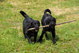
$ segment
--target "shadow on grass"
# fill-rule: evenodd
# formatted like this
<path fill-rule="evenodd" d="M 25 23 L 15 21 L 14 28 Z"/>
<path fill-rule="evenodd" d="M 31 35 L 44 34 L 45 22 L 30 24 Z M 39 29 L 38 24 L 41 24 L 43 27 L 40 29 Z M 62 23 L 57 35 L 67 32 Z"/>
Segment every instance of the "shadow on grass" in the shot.
<path fill-rule="evenodd" d="M 51 40 L 52 42 L 53 38 L 51 33 L 47 33 L 47 35 L 50 41 Z M 45 33 L 44 35 L 41 43 L 45 42 L 46 36 L 45 38 Z M 56 37 L 56 43 L 59 39 L 58 35 L 57 34 Z M 40 36 L 38 36 L 37 40 L 39 40 Z"/>
<path fill-rule="evenodd" d="M 51 33 L 48 33 L 48 36 L 49 40 L 52 40 L 53 38 Z M 58 35 L 56 35 L 56 41 L 60 40 L 59 39 Z"/>
<path fill-rule="evenodd" d="M 51 42 L 53 38 L 51 33 L 47 33 L 47 35 L 49 39 L 48 41 L 51 40 Z M 44 33 L 43 38 L 41 43 L 43 43 L 46 41 L 46 38 Z M 56 43 L 59 39 L 59 36 L 57 34 L 56 37 Z M 39 43 L 41 42 L 38 42 L 38 41 L 40 37 L 41 36 L 37 36 L 37 42 L 35 43 Z M 34 37 L 31 37 L 31 40 L 33 44 L 34 42 Z M 26 40 L 23 35 L 23 41 L 27 41 L 29 43 L 26 37 Z"/>

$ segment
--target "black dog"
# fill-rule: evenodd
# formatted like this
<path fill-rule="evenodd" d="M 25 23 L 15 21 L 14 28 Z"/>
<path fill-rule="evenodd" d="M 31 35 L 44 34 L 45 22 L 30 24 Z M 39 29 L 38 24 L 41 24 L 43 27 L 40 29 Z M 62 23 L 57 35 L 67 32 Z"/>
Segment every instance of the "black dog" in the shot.
<path fill-rule="evenodd" d="M 56 42 L 55 37 L 55 31 L 56 19 L 51 15 L 51 11 L 48 9 L 47 8 L 44 12 L 44 14 L 42 18 L 41 22 L 43 26 L 45 25 L 49 25 L 49 27 L 47 27 L 43 28 L 42 33 L 39 40 L 37 41 L 41 42 L 44 34 L 45 34 L 46 39 L 49 39 L 47 35 L 46 31 L 48 31 L 52 33 L 53 40 L 53 44 L 57 43 Z M 48 11 L 49 13 L 50 14 L 47 13 Z"/>
<path fill-rule="evenodd" d="M 34 44 L 36 42 L 37 34 L 39 30 L 40 22 L 36 20 L 34 20 L 28 16 L 25 12 L 21 11 L 20 12 L 25 18 L 23 22 L 23 29 L 24 37 L 28 39 L 29 43 L 32 43 L 31 38 L 33 35 L 34 37 Z M 35 30 L 28 31 L 29 28 L 33 28 L 31 27 L 35 27 Z"/>

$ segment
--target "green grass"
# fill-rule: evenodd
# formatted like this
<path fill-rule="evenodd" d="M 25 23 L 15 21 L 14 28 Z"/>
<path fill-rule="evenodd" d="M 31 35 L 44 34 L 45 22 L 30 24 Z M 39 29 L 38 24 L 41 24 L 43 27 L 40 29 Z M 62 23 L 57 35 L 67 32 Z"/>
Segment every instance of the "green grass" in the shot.
<path fill-rule="evenodd" d="M 49 0 L 51 1 L 47 0 L 15 0 L 17 1 L 13 0 L 0 0 L 0 53 L 79 53 L 79 20 L 78 20 L 79 18 L 79 0 Z M 78 21 L 72 23 L 71 23 L 58 26 L 56 26 L 56 38 L 57 40 L 56 45 L 53 45 L 52 41 L 51 40 L 52 38 L 51 33 L 48 32 L 48 37 L 49 35 L 50 40 L 46 40 L 44 36 L 43 41 L 43 43 L 39 44 L 41 43 L 29 44 L 27 38 L 25 41 L 22 29 L 22 23 L 24 18 L 23 17 L 19 12 L 21 10 L 25 11 L 29 16 L 36 20 L 42 21 L 41 20 L 43 13 L 44 10 L 48 8 L 49 8 L 52 12 L 52 14 L 55 18 L 56 16 L 57 22 L 58 23 L 59 23 L 75 19 Z M 38 38 L 39 40 L 39 36 L 41 35 L 41 28 L 38 34 Z"/>

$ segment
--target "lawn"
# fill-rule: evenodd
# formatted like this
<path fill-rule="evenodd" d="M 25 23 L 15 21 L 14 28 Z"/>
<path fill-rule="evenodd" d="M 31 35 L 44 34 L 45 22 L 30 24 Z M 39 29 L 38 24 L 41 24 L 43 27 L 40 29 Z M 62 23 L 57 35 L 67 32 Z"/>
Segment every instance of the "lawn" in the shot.
<path fill-rule="evenodd" d="M 79 0 L 0 0 L 0 53 L 79 53 Z M 41 20 L 42 16 L 45 9 L 47 9 L 47 8 L 51 10 L 52 14 L 52 17 L 53 15 L 56 19 L 58 24 L 59 23 L 64 22 L 72 20 L 77 20 L 77 21 L 70 23 L 57 26 L 56 27 L 56 41 L 57 39 L 56 45 L 53 44 L 51 39 L 52 39 L 51 33 L 48 32 L 48 37 L 49 35 L 50 40 L 46 40 L 44 36 L 43 41 L 42 43 L 35 43 L 29 44 L 27 39 L 25 40 L 24 38 L 22 26 L 23 24 L 22 25 L 24 17 L 19 13 L 21 9 L 22 10 L 25 11 L 29 16 L 36 20 L 42 21 Z M 41 35 L 41 30 L 42 30 L 41 28 L 38 34 L 38 40 L 40 35 Z"/>

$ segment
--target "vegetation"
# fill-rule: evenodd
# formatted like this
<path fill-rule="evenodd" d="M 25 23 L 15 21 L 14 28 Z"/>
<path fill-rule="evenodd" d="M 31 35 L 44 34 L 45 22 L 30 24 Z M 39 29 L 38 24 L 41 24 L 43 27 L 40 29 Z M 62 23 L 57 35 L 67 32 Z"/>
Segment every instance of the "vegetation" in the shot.
<path fill-rule="evenodd" d="M 49 0 L 51 1 L 47 0 L 15 0 L 17 1 L 13 0 L 0 0 L 0 53 L 79 53 L 79 20 L 78 22 L 79 16 L 79 0 Z M 53 45 L 52 40 L 51 42 L 52 37 L 51 39 L 51 33 L 48 32 L 48 36 L 50 37 L 50 40 L 46 40 L 44 36 L 43 41 L 43 43 L 39 44 L 41 43 L 37 43 L 33 44 L 35 43 L 29 44 L 27 40 L 27 38 L 25 41 L 22 29 L 22 23 L 24 18 L 23 17 L 19 12 L 21 10 L 25 11 L 28 15 L 34 19 L 41 21 L 41 20 L 43 13 L 44 10 L 46 9 L 49 8 L 52 12 L 52 14 L 55 18 L 56 16 L 57 22 L 58 23 L 59 23 L 67 21 L 76 19 L 78 21 L 71 23 L 58 26 L 56 26 L 56 37 L 57 41 L 56 45 Z M 38 34 L 38 39 L 39 37 L 42 29 L 41 28 Z"/>

